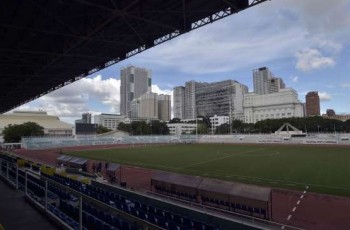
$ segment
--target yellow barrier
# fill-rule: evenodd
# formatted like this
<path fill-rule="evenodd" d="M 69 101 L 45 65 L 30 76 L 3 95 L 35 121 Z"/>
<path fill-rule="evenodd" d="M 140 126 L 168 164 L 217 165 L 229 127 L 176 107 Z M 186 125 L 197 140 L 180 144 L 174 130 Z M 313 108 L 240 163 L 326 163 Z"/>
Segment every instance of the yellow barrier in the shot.
<path fill-rule="evenodd" d="M 87 178 L 83 178 L 79 180 L 81 181 L 81 182 L 85 184 L 91 184 L 91 180 Z"/>
<path fill-rule="evenodd" d="M 55 168 L 48 167 L 46 166 L 42 166 L 41 168 L 41 172 L 42 172 L 51 176 L 53 176 L 55 172 Z"/>
<path fill-rule="evenodd" d="M 17 159 L 17 163 L 18 167 L 24 167 L 26 162 L 26 160 L 21 158 L 22 159 Z"/>
<path fill-rule="evenodd" d="M 67 177 L 67 173 L 63 171 L 57 174 L 59 174 L 59 175 Z"/>
<path fill-rule="evenodd" d="M 74 175 L 71 175 L 70 178 L 77 181 L 78 180 L 78 176 Z"/>

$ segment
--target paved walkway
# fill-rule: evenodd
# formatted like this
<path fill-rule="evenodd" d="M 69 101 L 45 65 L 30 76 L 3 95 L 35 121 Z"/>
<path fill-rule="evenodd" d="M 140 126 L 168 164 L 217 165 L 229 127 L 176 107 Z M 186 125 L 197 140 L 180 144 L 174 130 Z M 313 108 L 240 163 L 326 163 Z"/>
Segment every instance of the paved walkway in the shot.
<path fill-rule="evenodd" d="M 59 228 L 32 206 L 26 201 L 23 192 L 11 189 L 0 177 L 0 222 L 5 230 L 22 230 L 26 229 L 46 230 L 51 229 L 55 230 Z"/>

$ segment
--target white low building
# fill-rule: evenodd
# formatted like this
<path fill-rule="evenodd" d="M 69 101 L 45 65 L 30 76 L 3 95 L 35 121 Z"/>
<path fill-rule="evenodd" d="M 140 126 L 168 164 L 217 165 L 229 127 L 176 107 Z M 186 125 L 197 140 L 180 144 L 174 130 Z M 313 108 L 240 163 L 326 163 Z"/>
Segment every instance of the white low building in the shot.
<path fill-rule="evenodd" d="M 185 134 L 192 134 L 196 129 L 196 124 L 180 123 L 171 123 L 166 125 L 168 126 L 170 135 L 177 135 L 177 136 Z"/>
<path fill-rule="evenodd" d="M 211 132 L 214 133 L 217 128 L 218 127 L 223 124 L 229 124 L 230 122 L 230 117 L 228 116 L 219 116 L 215 115 L 215 116 L 209 118 L 210 120 L 211 128 Z"/>
<path fill-rule="evenodd" d="M 72 136 L 73 132 L 74 125 L 63 122 L 56 116 L 47 115 L 47 112 L 41 111 L 15 111 L 10 114 L 4 114 L 0 115 L 0 135 L 6 126 L 11 125 L 9 124 L 15 125 L 19 125 L 28 122 L 34 122 L 43 127 L 45 135 L 56 136 Z"/>
<path fill-rule="evenodd" d="M 304 117 L 304 105 L 298 99 L 298 95 L 296 91 L 290 88 L 285 88 L 287 89 L 282 89 L 278 92 L 274 93 L 259 95 L 260 94 L 251 93 L 245 94 L 244 99 L 244 118 L 245 123 L 255 123 L 261 120 L 270 119 L 275 119 L 295 117 Z"/>
<path fill-rule="evenodd" d="M 102 114 L 94 116 L 94 124 L 97 124 L 107 128 L 111 130 L 117 130 L 118 126 L 120 122 L 125 122 L 125 116 L 123 116 L 115 114 L 108 114 L 102 113 Z"/>

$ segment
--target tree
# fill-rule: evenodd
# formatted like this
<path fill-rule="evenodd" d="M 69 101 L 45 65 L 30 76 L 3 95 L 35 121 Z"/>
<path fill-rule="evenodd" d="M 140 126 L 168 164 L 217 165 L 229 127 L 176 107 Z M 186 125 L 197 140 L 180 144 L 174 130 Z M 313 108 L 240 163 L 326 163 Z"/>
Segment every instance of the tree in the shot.
<path fill-rule="evenodd" d="M 208 134 L 208 128 L 206 124 L 202 123 L 203 124 L 198 124 L 197 127 L 197 134 Z M 196 134 L 196 130 L 194 130 L 193 132 L 192 130 L 192 134 Z"/>
<path fill-rule="evenodd" d="M 151 130 L 151 134 L 153 135 L 157 134 L 155 135 L 168 135 L 169 133 L 170 132 L 168 127 L 165 122 L 157 121 L 159 120 L 155 120 L 150 122 Z"/>
<path fill-rule="evenodd" d="M 101 125 L 99 125 L 97 129 L 97 133 L 99 134 L 106 133 L 111 131 L 111 129 L 109 129 Z"/>
<path fill-rule="evenodd" d="M 118 130 L 119 130 L 130 133 L 131 127 L 130 129 L 130 124 L 125 124 L 127 123 L 120 122 L 118 126 Z"/>
<path fill-rule="evenodd" d="M 235 119 L 234 121 L 233 119 L 231 126 L 232 124 L 232 129 L 234 133 L 242 133 L 243 127 L 243 122 L 240 120 Z"/>
<path fill-rule="evenodd" d="M 230 131 L 229 124 L 227 123 L 223 123 L 225 124 L 222 124 L 216 128 L 215 133 L 216 134 L 228 134 Z"/>
<path fill-rule="evenodd" d="M 43 136 L 44 134 L 44 128 L 38 124 L 34 122 L 28 122 L 18 125 L 13 125 L 11 124 L 5 127 L 3 131 L 3 134 L 5 142 L 10 143 L 16 143 L 20 142 L 22 137 L 31 136 Z"/>
<path fill-rule="evenodd" d="M 198 124 L 199 123 L 205 124 L 207 128 L 211 128 L 211 125 L 210 118 L 211 117 L 207 116 L 198 115 L 197 118 L 200 119 L 200 118 L 203 120 L 198 120 Z"/>
<path fill-rule="evenodd" d="M 346 132 L 350 132 L 350 119 L 344 122 L 344 131 Z"/>

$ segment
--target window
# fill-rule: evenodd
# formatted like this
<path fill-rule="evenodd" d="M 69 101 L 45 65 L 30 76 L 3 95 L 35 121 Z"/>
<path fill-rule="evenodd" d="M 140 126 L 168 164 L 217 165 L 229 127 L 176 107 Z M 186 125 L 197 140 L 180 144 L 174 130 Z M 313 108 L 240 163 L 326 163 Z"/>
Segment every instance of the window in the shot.
<path fill-rule="evenodd" d="M 130 74 L 129 79 L 130 83 L 134 83 L 134 74 Z"/>

